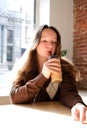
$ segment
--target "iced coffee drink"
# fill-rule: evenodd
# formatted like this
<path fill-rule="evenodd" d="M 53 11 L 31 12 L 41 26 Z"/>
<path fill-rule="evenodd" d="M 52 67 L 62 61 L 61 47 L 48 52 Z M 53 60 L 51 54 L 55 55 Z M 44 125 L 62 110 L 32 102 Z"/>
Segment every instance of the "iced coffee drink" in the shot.
<path fill-rule="evenodd" d="M 57 74 L 52 73 L 51 76 L 51 82 L 53 83 L 54 82 L 58 82 L 58 83 L 62 81 L 62 73 L 60 72 Z"/>
<path fill-rule="evenodd" d="M 54 82 L 61 82 L 62 80 L 62 72 L 61 71 L 57 74 L 52 73 L 51 76 L 51 80 L 52 84 Z M 54 58 L 56 56 L 52 56 L 49 58 Z M 60 64 L 60 59 L 58 59 L 59 61 Z"/>

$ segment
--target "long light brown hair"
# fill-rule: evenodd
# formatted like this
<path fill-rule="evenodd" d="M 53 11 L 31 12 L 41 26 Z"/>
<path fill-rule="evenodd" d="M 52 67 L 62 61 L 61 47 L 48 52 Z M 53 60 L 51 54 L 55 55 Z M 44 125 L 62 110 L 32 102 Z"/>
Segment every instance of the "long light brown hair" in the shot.
<path fill-rule="evenodd" d="M 13 81 L 13 86 L 19 85 L 23 85 L 24 84 L 29 80 L 33 78 L 37 75 L 39 71 L 38 72 L 39 68 L 36 54 L 36 47 L 37 47 L 39 43 L 41 38 L 42 32 L 44 29 L 48 29 L 48 28 L 52 30 L 56 33 L 57 37 L 57 43 L 58 45 L 56 46 L 55 55 L 58 55 L 56 56 L 61 57 L 61 37 L 59 32 L 54 26 L 42 25 L 44 26 L 40 26 L 38 30 L 37 30 L 33 41 L 32 44 L 31 48 L 26 57 L 26 60 L 21 68 L 22 69 L 18 69 L 20 70 L 18 71 L 16 79 Z"/>

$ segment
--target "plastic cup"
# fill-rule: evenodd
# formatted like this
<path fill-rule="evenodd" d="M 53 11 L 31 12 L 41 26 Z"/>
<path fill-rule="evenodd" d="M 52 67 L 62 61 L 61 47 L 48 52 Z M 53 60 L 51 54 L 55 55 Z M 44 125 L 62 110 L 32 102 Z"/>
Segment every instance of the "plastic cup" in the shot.
<path fill-rule="evenodd" d="M 51 82 L 53 83 L 54 82 L 58 82 L 58 83 L 62 81 L 62 73 L 61 70 L 58 74 L 52 73 L 51 74 Z M 51 56 L 53 57 L 49 57 L 51 58 L 55 58 L 57 56 Z M 59 62 L 60 64 L 60 59 L 58 57 Z"/>

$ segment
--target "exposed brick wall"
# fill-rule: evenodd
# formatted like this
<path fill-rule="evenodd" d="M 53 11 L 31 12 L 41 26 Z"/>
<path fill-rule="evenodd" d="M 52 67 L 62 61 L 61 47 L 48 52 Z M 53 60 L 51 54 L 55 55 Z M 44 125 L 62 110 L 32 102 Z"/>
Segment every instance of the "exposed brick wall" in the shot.
<path fill-rule="evenodd" d="M 79 84 L 79 88 L 82 88 L 87 89 L 87 0 L 73 0 L 74 4 L 74 25 L 73 40 L 73 44 L 74 42 L 73 49 L 73 60 L 78 69 L 80 70 L 82 79 Z"/>

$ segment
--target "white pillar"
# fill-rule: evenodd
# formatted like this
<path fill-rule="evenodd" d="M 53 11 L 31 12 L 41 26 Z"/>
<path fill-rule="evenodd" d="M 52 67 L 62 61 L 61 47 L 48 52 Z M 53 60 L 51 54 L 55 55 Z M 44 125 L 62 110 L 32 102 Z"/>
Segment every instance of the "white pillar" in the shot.
<path fill-rule="evenodd" d="M 2 38 L 3 50 L 3 63 L 7 63 L 7 30 L 6 26 L 3 25 L 2 32 Z"/>

